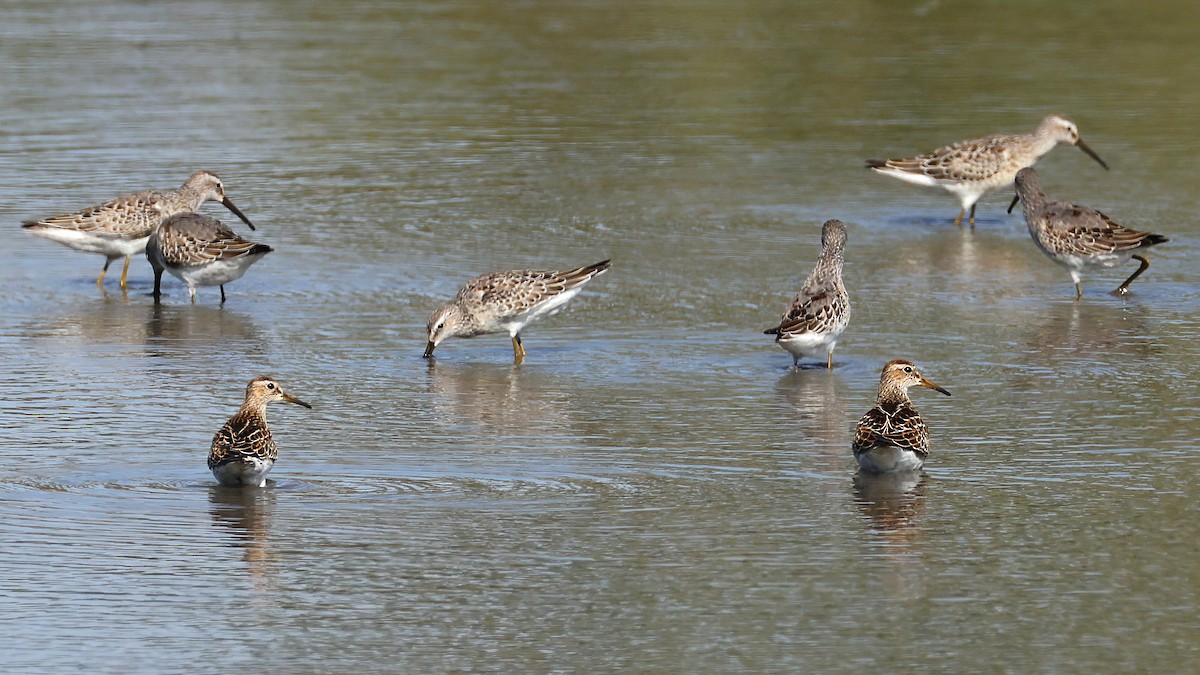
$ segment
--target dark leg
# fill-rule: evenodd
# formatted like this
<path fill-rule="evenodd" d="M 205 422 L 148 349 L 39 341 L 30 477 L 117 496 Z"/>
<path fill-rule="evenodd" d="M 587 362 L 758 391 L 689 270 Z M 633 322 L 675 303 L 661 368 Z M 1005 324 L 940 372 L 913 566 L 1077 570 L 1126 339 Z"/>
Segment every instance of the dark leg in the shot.
<path fill-rule="evenodd" d="M 220 285 L 221 299 L 221 304 L 225 304 L 226 298 L 224 290 L 223 285 Z"/>
<path fill-rule="evenodd" d="M 156 305 L 159 303 L 161 294 L 160 287 L 163 270 L 156 268 L 154 271 L 154 288 L 152 294 Z"/>
<path fill-rule="evenodd" d="M 1145 257 L 1138 255 L 1132 255 L 1131 258 L 1140 261 L 1139 268 L 1116 289 L 1115 293 L 1119 295 L 1123 295 L 1127 294 L 1129 285 L 1145 271 L 1150 265 L 1149 261 Z"/>

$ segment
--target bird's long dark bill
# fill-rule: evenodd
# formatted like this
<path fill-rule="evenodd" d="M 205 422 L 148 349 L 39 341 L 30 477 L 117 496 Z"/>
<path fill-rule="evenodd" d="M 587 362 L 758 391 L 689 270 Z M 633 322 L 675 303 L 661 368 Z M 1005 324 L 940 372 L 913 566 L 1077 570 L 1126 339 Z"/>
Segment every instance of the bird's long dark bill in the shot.
<path fill-rule="evenodd" d="M 921 381 L 921 385 L 931 389 L 935 390 L 948 396 L 951 396 L 950 392 L 939 386 L 927 379 L 922 377 Z"/>
<path fill-rule="evenodd" d="M 313 407 L 310 404 L 284 393 L 282 396 L 284 401 L 290 403 L 296 404 L 304 407 L 310 409 Z"/>
<path fill-rule="evenodd" d="M 431 341 L 428 341 L 426 349 L 423 355 L 423 358 L 430 358 L 432 355 L 436 347 L 435 343 Z"/>
<path fill-rule="evenodd" d="M 1014 196 L 1007 210 L 1007 213 L 1011 214 L 1014 208 L 1018 203 L 1020 199 L 1019 195 L 1014 195 Z"/>
<path fill-rule="evenodd" d="M 243 222 L 249 226 L 251 230 L 255 230 L 254 226 L 241 210 L 236 207 L 233 202 L 226 197 L 223 197 L 222 203 L 233 213 L 240 218 Z"/>
<path fill-rule="evenodd" d="M 1076 142 L 1076 146 L 1096 161 L 1107 170 L 1109 169 L 1108 165 L 1081 139 Z"/>

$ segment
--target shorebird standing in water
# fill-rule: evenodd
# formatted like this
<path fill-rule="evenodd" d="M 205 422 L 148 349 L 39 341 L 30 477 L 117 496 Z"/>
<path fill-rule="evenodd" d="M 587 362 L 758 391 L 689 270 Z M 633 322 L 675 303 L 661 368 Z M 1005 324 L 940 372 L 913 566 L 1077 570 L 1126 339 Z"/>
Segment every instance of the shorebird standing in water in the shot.
<path fill-rule="evenodd" d="M 867 160 L 866 166 L 876 172 L 918 185 L 943 189 L 958 197 L 962 208 L 954 222 L 960 226 L 964 215 L 970 210 L 969 223 L 974 226 L 976 202 L 987 193 L 1011 185 L 1018 170 L 1031 166 L 1062 141 L 1077 146 L 1107 170 L 1107 164 L 1083 142 L 1074 123 L 1066 117 L 1047 115 L 1032 134 L 999 134 L 962 141 L 937 149 L 930 153 L 902 159 Z"/>
<path fill-rule="evenodd" d="M 126 258 L 119 285 L 125 288 L 131 255 L 145 251 L 147 242 L 156 227 L 167 218 L 177 213 L 195 211 L 207 200 L 219 201 L 254 230 L 252 223 L 225 195 L 223 183 L 214 173 L 196 170 L 178 190 L 139 192 L 118 197 L 105 203 L 89 207 L 78 212 L 23 222 L 23 227 L 33 234 L 56 241 L 76 250 L 104 255 L 107 259 L 96 284 L 102 284 L 111 263 L 122 257 Z"/>
<path fill-rule="evenodd" d="M 1103 213 L 1090 207 L 1072 203 L 1048 200 L 1042 188 L 1039 175 L 1034 168 L 1024 168 L 1015 177 L 1016 195 L 1009 207 L 1009 212 L 1020 200 L 1031 237 L 1041 251 L 1054 261 L 1066 268 L 1074 281 L 1078 300 L 1082 298 L 1081 273 L 1084 269 L 1098 267 L 1111 267 L 1131 259 L 1139 260 L 1140 266 L 1113 292 L 1119 296 L 1128 293 L 1128 286 L 1149 267 L 1149 260 L 1135 252 L 1170 240 L 1166 236 L 1134 230 L 1120 225 Z"/>
<path fill-rule="evenodd" d="M 610 269 L 610 260 L 605 260 L 595 264 L 564 271 L 544 271 L 520 270 L 499 272 L 483 275 L 468 281 L 452 301 L 434 311 L 427 322 L 428 340 L 424 357 L 429 358 L 440 343 L 448 337 L 471 337 L 484 334 L 506 332 L 511 336 L 515 363 L 521 363 L 525 355 L 520 333 L 531 322 L 557 312 L 591 280 Z"/>
<path fill-rule="evenodd" d="M 791 354 L 796 367 L 803 356 L 819 356 L 823 350 L 827 358 L 827 367 L 832 369 L 832 354 L 837 340 L 849 323 L 851 311 L 848 295 L 842 281 L 843 257 L 847 236 L 844 224 L 833 218 L 822 225 L 822 250 L 816 265 L 784 314 L 779 325 L 763 333 L 776 336 L 776 343 Z"/>
<path fill-rule="evenodd" d="M 928 430 L 919 413 L 910 400 L 907 391 L 911 386 L 924 386 L 949 396 L 949 392 L 923 376 L 914 364 L 905 360 L 892 360 L 883 367 L 875 406 L 862 417 L 858 423 L 852 446 L 853 453 L 861 469 L 869 473 L 885 473 L 920 470 L 928 456 Z"/>
<path fill-rule="evenodd" d="M 195 302 L 196 286 L 220 285 L 221 303 L 226 301 L 223 285 L 240 278 L 251 265 L 273 250 L 270 246 L 246 240 L 215 219 L 191 212 L 174 215 L 162 222 L 153 232 L 146 245 L 146 255 L 154 270 L 155 277 L 153 295 L 157 304 L 161 296 L 161 277 L 165 270 L 188 284 L 191 301 Z"/>
<path fill-rule="evenodd" d="M 278 456 L 278 451 L 267 424 L 266 409 L 269 402 L 280 401 L 296 404 L 311 409 L 311 405 L 287 394 L 274 379 L 267 377 L 255 377 L 247 386 L 244 402 L 239 410 L 214 436 L 206 464 L 220 484 L 228 486 L 246 485 L 260 487 L 265 486 L 267 473 L 271 470 Z"/>

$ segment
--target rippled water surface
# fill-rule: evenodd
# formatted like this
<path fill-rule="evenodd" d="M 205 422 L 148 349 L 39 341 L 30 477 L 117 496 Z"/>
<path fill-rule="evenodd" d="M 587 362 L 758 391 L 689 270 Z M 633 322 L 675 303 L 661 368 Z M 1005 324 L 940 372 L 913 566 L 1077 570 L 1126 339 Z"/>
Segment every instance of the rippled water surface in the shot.
<path fill-rule="evenodd" d="M 1191 3 L 1003 3 L 519 2 L 439 3 L 7 3 L 0 26 L 0 213 L 0 427 L 0 611 L 6 672 L 176 672 L 268 667 L 287 672 L 532 672 L 1189 671 L 1200 654 L 1200 486 L 1197 482 L 1197 202 L 1192 165 L 1199 152 L 1196 9 Z M 863 171 L 864 157 L 904 155 L 990 131 L 1029 131 L 1046 112 L 1068 113 L 1113 171 L 1064 146 L 1040 163 L 1049 194 L 1097 206 L 1125 224 L 1171 236 L 1125 300 L 1107 294 L 1131 269 L 1086 276 L 1084 301 L 1075 303 L 1069 276 L 1035 249 L 1005 193 L 983 199 L 976 230 L 954 228 L 955 200 Z M 93 284 L 103 260 L 22 233 L 18 223 L 140 189 L 176 187 L 195 168 L 215 170 L 273 252 L 220 296 L 207 287 L 192 306 L 181 283 L 167 279 L 163 305 L 152 305 L 150 266 L 135 259 L 128 293 Z M 526 331 L 527 362 L 514 367 L 505 335 L 446 342 L 431 363 L 421 358 L 425 317 L 471 275 L 502 268 L 568 268 L 611 257 L 615 263 L 562 313 Z M 954 396 L 913 393 L 932 430 L 934 453 L 923 476 L 857 478 L 849 448 L 853 423 L 871 405 L 881 364 L 910 357 Z M 817 257 L 820 222 L 833 216 L 849 224 L 846 278 L 855 311 L 832 370 L 800 369 L 760 331 L 773 325 Z M 203 464 L 211 436 L 238 406 L 246 380 L 269 372 L 315 408 L 271 407 L 281 457 L 265 490 L 218 489 Z M 213 203 L 204 212 L 237 223 Z"/>

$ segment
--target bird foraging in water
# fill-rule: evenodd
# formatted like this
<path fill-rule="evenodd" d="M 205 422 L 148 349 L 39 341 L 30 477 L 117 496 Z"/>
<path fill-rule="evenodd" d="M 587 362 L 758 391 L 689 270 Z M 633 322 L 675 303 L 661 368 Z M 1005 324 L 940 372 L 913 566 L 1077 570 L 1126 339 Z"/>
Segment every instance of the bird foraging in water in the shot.
<path fill-rule="evenodd" d="M 1030 235 L 1041 251 L 1051 259 L 1067 269 L 1075 285 L 1077 301 L 1082 298 L 1081 273 L 1084 269 L 1098 267 L 1111 267 L 1132 259 L 1139 260 L 1140 266 L 1113 292 L 1119 296 L 1128 293 L 1128 286 L 1149 267 L 1149 259 L 1135 252 L 1170 240 L 1165 236 L 1135 230 L 1122 226 L 1103 213 L 1090 207 L 1067 202 L 1049 200 L 1043 190 L 1039 175 L 1034 168 L 1024 168 L 1015 177 L 1016 194 L 1009 208 L 1010 213 L 1017 202 L 1021 203 Z"/>
<path fill-rule="evenodd" d="M 962 208 L 954 222 L 961 227 L 963 216 L 970 210 L 969 224 L 974 225 L 976 202 L 987 193 L 1008 186 L 1020 169 L 1031 166 L 1061 142 L 1069 143 L 1079 148 L 1107 170 L 1108 166 L 1080 137 L 1076 125 L 1069 119 L 1056 115 L 1047 115 L 1032 134 L 999 134 L 961 141 L 926 154 L 902 159 L 866 160 L 867 168 L 912 184 L 943 189 L 958 197 Z"/>
<path fill-rule="evenodd" d="M 763 332 L 775 336 L 778 344 L 792 355 L 794 366 L 798 366 L 800 359 L 805 355 L 817 357 L 824 351 L 828 368 L 832 368 L 832 355 L 837 340 L 849 323 L 851 311 L 848 295 L 842 281 L 843 258 L 847 235 L 844 224 L 840 220 L 832 219 L 823 224 L 821 238 L 822 250 L 816 265 L 785 312 L 778 326 Z"/>
<path fill-rule="evenodd" d="M 861 469 L 869 473 L 887 473 L 918 470 L 922 467 L 929 453 L 927 427 L 908 396 L 907 390 L 912 386 L 923 386 L 950 396 L 950 392 L 935 384 L 922 375 L 914 364 L 905 360 L 892 360 L 883 367 L 875 406 L 865 414 L 858 423 L 852 447 L 855 458 Z"/>
<path fill-rule="evenodd" d="M 155 229 L 147 243 L 146 255 L 154 270 L 155 277 L 153 295 L 157 304 L 161 295 L 161 279 L 164 269 L 188 284 L 190 298 L 194 304 L 197 286 L 220 285 L 222 304 L 226 299 L 223 285 L 240 278 L 251 265 L 273 250 L 270 246 L 245 240 L 219 221 L 196 213 L 187 212 L 174 215 L 164 221 Z"/>
<path fill-rule="evenodd" d="M 96 284 L 102 284 L 111 263 L 122 257 L 126 258 L 119 285 L 126 287 L 130 256 L 145 250 L 147 242 L 156 227 L 165 219 L 177 213 L 196 211 L 205 201 L 212 200 L 222 203 L 252 229 L 253 225 L 225 194 L 222 180 L 209 171 L 195 171 L 178 190 L 147 191 L 125 195 L 74 213 L 23 222 L 23 228 L 35 235 L 56 241 L 76 250 L 104 255 L 107 259 Z"/>
<path fill-rule="evenodd" d="M 266 475 L 271 469 L 279 455 L 267 424 L 266 407 L 269 402 L 280 401 L 296 404 L 311 409 L 311 405 L 285 393 L 279 383 L 269 377 L 260 376 L 250 381 L 247 387 L 244 401 L 240 409 L 214 436 L 207 462 L 208 467 L 221 485 L 230 486 L 248 485 L 262 488 L 266 482 Z"/>
<path fill-rule="evenodd" d="M 558 312 L 572 298 L 580 292 L 585 284 L 609 269 L 611 261 L 605 260 L 595 264 L 564 271 L 544 271 L 522 270 L 497 272 L 480 276 L 468 281 L 452 301 L 434 311 L 427 322 L 428 339 L 424 357 L 429 358 L 440 343 L 450 337 L 471 337 L 484 334 L 506 332 L 511 336 L 515 363 L 521 363 L 525 355 L 520 333 L 531 322 Z"/>

